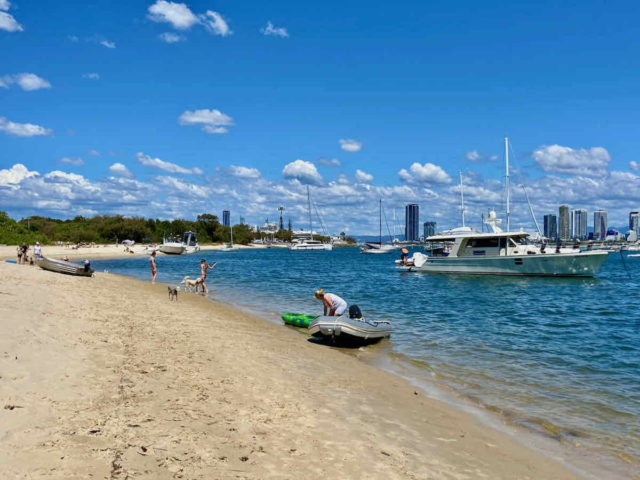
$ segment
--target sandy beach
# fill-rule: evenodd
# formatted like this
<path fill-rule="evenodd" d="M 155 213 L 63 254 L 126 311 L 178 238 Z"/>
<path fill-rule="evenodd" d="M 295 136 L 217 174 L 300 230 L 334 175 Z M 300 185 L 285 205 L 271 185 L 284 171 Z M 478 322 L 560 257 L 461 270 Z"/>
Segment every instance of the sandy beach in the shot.
<path fill-rule="evenodd" d="M 480 424 L 474 417 L 427 397 L 403 380 L 367 364 L 339 350 L 309 342 L 301 333 L 192 294 L 180 293 L 178 302 L 169 302 L 166 286 L 108 274 L 97 274 L 92 278 L 72 277 L 2 262 L 0 268 L 0 397 L 0 462 L 3 478 L 278 478 L 565 479 L 580 478 L 566 467 L 514 441 L 511 437 Z"/>
<path fill-rule="evenodd" d="M 149 255 L 154 247 L 145 244 L 135 245 L 127 251 L 124 245 L 107 244 L 105 245 L 83 246 L 76 249 L 62 245 L 42 245 L 42 251 L 44 256 L 58 259 L 67 256 L 72 259 L 122 258 Z M 16 245 L 2 245 L 0 248 L 0 260 L 8 259 L 13 260 L 17 259 Z M 213 251 L 223 249 L 225 244 L 209 244 L 200 246 L 202 252 Z M 265 248 L 265 245 L 253 245 L 247 246 L 234 243 L 234 247 L 239 249 L 254 248 Z M 33 245 L 31 245 L 27 255 L 33 256 Z M 163 256 L 162 252 L 158 252 L 158 255 Z"/>

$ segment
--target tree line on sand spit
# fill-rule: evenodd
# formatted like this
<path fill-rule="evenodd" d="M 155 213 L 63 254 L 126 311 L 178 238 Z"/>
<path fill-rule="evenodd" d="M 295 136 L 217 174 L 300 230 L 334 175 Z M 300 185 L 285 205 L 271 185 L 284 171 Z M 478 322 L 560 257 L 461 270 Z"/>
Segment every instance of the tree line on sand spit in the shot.
<path fill-rule="evenodd" d="M 171 220 L 147 219 L 140 217 L 125 217 L 118 215 L 113 216 L 105 215 L 88 218 L 80 216 L 65 220 L 36 216 L 25 218 L 17 221 L 8 216 L 5 212 L 0 211 L 0 244 L 16 245 L 23 242 L 32 244 L 38 241 L 44 244 L 52 244 L 56 242 L 85 243 L 113 243 L 128 239 L 141 243 L 161 243 L 164 236 L 175 235 L 181 237 L 184 232 L 190 230 L 196 232 L 200 243 L 230 242 L 230 228 L 222 225 L 216 215 L 206 214 L 199 215 L 195 221 L 179 219 Z M 248 225 L 234 225 L 233 230 L 233 243 L 247 244 L 256 238 L 260 238 L 260 234 L 251 230 Z M 291 232 L 284 230 L 277 233 L 275 237 L 288 242 L 291 237 Z"/>

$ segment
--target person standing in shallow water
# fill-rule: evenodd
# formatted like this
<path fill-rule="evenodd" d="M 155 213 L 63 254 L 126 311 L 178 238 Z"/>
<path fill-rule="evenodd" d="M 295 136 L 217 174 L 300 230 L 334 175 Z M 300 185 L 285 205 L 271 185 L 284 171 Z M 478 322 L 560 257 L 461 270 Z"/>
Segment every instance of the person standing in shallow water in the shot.
<path fill-rule="evenodd" d="M 156 251 L 154 250 L 151 254 L 150 258 L 151 274 L 151 282 L 154 283 L 157 275 L 156 255 Z"/>
<path fill-rule="evenodd" d="M 200 262 L 201 270 L 201 283 L 203 290 L 203 294 L 207 294 L 208 293 L 208 289 L 206 285 L 207 270 L 215 268 L 216 262 L 214 262 L 210 265 L 207 264 L 205 259 L 201 259 L 201 264 Z M 196 286 L 196 292 L 197 290 L 197 284 Z"/>

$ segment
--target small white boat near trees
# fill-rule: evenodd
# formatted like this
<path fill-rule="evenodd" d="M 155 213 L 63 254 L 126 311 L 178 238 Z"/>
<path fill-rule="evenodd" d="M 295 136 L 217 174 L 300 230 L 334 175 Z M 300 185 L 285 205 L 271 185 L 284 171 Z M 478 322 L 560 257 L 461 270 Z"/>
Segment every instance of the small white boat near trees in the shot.
<path fill-rule="evenodd" d="M 391 243 L 383 244 L 382 241 L 381 229 L 382 225 L 382 201 L 380 198 L 379 207 L 379 242 L 366 242 L 360 249 L 360 253 L 367 254 L 387 254 L 392 253 L 396 249 L 396 245 Z"/>
<path fill-rule="evenodd" d="M 176 237 L 165 237 L 162 244 L 157 249 L 162 253 L 172 255 L 177 255 L 195 253 L 200 251 L 195 232 L 189 231 L 184 233 L 182 241 Z"/>
<path fill-rule="evenodd" d="M 303 238 L 298 238 L 295 242 L 290 245 L 289 250 L 294 251 L 331 251 L 334 246 L 330 243 L 326 243 L 313 239 L 313 227 L 311 209 L 311 199 L 309 187 L 307 185 L 307 193 L 309 221 L 309 237 Z"/>

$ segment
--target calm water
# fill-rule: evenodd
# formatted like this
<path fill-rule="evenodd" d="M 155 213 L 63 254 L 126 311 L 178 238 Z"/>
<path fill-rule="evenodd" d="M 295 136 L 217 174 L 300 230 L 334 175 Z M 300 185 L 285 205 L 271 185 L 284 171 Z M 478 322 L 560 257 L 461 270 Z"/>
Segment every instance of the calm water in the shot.
<path fill-rule="evenodd" d="M 503 419 L 555 440 L 604 465 L 616 465 L 624 472 L 638 472 L 640 460 L 640 257 L 624 259 L 612 253 L 595 279 L 512 278 L 436 275 L 396 272 L 393 263 L 395 255 L 360 255 L 357 249 L 347 248 L 326 252 L 291 252 L 282 249 L 246 250 L 231 253 L 203 252 L 194 256 L 158 257 L 159 281 L 177 283 L 186 275 L 198 278 L 200 257 L 219 263 L 207 280 L 215 298 L 259 309 L 272 319 L 281 311 L 321 312 L 321 303 L 313 299 L 313 290 L 321 287 L 359 305 L 366 316 L 393 320 L 394 332 L 385 349 L 393 363 L 405 363 L 417 380 L 428 379 L 481 407 L 498 413 Z M 148 259 L 144 258 L 93 261 L 95 269 L 149 279 Z"/>

